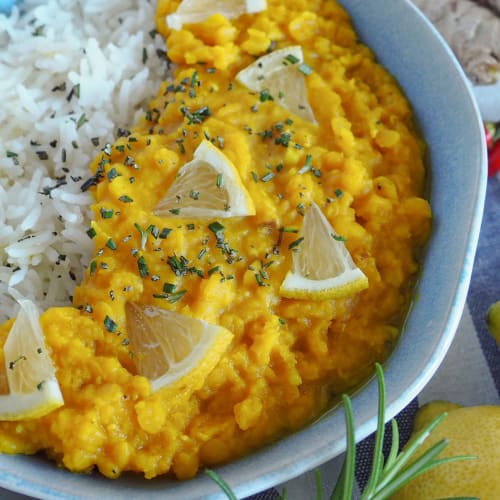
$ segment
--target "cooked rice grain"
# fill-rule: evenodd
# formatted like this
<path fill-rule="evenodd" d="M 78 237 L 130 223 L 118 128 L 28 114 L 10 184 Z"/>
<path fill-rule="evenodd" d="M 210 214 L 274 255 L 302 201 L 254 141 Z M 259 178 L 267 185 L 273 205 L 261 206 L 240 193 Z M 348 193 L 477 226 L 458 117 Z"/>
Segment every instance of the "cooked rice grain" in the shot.
<path fill-rule="evenodd" d="M 144 105 L 155 93 L 166 72 L 165 60 L 158 56 L 158 49 L 163 49 L 162 39 L 155 35 L 153 22 L 156 3 L 142 0 L 26 0 L 7 17 L 0 14 L 0 94 L 2 98 L 0 109 L 0 322 L 13 315 L 15 305 L 8 288 L 12 287 L 38 304 L 41 309 L 70 303 L 75 283 L 81 280 L 92 251 L 92 243 L 85 232 L 89 224 L 90 193 L 82 193 L 80 186 L 89 176 L 88 165 L 101 147 L 113 141 L 119 128 L 126 129 L 134 123 Z"/>

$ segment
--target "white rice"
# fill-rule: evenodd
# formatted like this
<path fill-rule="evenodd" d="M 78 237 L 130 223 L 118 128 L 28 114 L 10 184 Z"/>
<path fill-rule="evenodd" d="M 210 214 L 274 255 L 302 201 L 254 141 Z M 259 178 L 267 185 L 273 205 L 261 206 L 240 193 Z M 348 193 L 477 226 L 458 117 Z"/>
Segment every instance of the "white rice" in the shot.
<path fill-rule="evenodd" d="M 113 141 L 119 128 L 126 129 L 133 125 L 147 101 L 153 96 L 166 73 L 165 60 L 156 53 L 164 48 L 162 38 L 154 35 L 155 1 L 141 0 L 25 0 L 8 16 L 0 16 L 0 322 L 14 315 L 17 309 L 11 294 L 17 292 L 34 301 L 42 310 L 54 305 L 69 305 L 75 287 L 83 277 L 92 252 L 92 243 L 86 234 L 90 220 L 89 205 L 92 196 L 79 188 L 90 175 L 89 164 L 105 144 Z M 99 146 L 93 144 L 93 138 L 99 138 Z"/>

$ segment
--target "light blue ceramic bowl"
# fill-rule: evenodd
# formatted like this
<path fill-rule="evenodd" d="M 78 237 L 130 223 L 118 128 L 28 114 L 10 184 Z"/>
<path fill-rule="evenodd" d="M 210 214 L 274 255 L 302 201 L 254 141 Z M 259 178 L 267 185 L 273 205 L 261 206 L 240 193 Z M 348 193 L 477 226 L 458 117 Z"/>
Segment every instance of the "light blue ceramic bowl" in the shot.
<path fill-rule="evenodd" d="M 465 302 L 479 231 L 486 186 L 486 156 L 481 121 L 467 81 L 453 56 L 437 33 L 408 0 L 341 0 L 348 10 L 361 37 L 375 52 L 381 61 L 397 78 L 413 105 L 418 121 L 429 146 L 432 175 L 430 196 L 434 214 L 434 231 L 426 253 L 424 268 L 416 293 L 418 297 L 410 313 L 400 343 L 386 365 L 388 419 L 400 411 L 418 394 L 437 369 L 452 342 Z M 203 474 L 189 482 L 174 482 L 165 478 L 149 481 L 126 476 L 112 482 L 98 475 L 78 475 L 59 470 L 47 461 L 34 457 L 0 456 L 0 486 L 40 498 L 114 500 L 125 498 L 134 500 L 212 498 L 222 497 L 219 488 Z M 317 423 L 246 458 L 217 469 L 240 496 L 245 497 L 296 476 L 321 464 L 345 450 L 343 411 L 339 409 L 332 411 Z M 376 383 L 372 380 L 353 399 L 358 438 L 365 437 L 376 429 L 377 397 Z"/>

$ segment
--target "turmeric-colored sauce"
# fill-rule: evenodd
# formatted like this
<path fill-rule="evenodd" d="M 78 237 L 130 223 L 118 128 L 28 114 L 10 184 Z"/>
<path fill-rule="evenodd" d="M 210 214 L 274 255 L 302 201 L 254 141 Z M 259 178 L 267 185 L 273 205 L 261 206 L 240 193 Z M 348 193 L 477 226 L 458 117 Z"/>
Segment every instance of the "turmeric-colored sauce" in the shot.
<path fill-rule="evenodd" d="M 356 36 L 346 12 L 333 0 L 268 0 L 268 10 L 229 21 L 219 14 L 178 31 L 168 31 L 164 18 L 178 7 L 176 0 L 159 0 L 157 16 L 158 30 L 165 36 L 168 56 L 174 64 L 172 81 L 164 82 L 141 122 L 98 154 L 91 167 L 95 182 L 92 226 L 88 232 L 96 246 L 83 283 L 75 289 L 73 307 L 48 309 L 40 318 L 66 404 L 38 420 L 0 423 L 0 450 L 7 453 L 32 453 L 46 449 L 50 457 L 71 471 L 90 471 L 96 466 L 103 475 L 116 479 L 123 471 L 140 471 L 147 478 L 170 472 L 182 479 L 193 477 L 200 468 L 234 459 L 307 424 L 324 411 L 336 396 L 363 381 L 372 371 L 374 362 L 386 359 L 394 345 L 409 304 L 420 251 L 430 233 L 431 210 L 423 195 L 425 181 L 424 144 L 417 132 L 410 106 L 395 81 Z M 197 390 L 151 392 L 149 380 L 137 374 L 127 332 L 125 305 L 129 302 L 155 305 L 226 327 L 234 338 L 215 368 Z M 356 265 L 368 276 L 369 288 L 343 300 L 282 299 L 278 290 L 291 265 L 290 243 L 295 239 L 305 210 L 314 200 L 345 243 Z M 254 216 L 219 219 L 182 218 L 182 213 L 166 217 L 155 216 L 155 209 L 183 164 L 191 160 L 194 151 L 204 138 L 211 141 L 234 163 L 257 209 Z M 263 100 L 235 80 L 236 73 L 270 50 L 300 44 L 311 73 L 306 77 L 309 101 L 318 124 L 302 120 L 271 100 Z M 208 226 L 216 221 L 223 225 L 223 244 Z M 4 342 L 12 321 L 0 330 L 0 345 Z M 309 154 L 315 169 L 301 171 Z"/>

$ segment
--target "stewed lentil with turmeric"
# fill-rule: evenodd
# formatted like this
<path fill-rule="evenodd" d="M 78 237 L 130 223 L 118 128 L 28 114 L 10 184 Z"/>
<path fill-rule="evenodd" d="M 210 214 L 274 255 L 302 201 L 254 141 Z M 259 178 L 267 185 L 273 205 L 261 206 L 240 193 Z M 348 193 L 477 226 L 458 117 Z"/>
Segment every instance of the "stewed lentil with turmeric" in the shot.
<path fill-rule="evenodd" d="M 327 408 L 335 396 L 361 382 L 372 370 L 374 362 L 385 359 L 394 345 L 411 298 L 413 280 L 418 270 L 418 256 L 430 233 L 431 210 L 423 196 L 426 174 L 424 163 L 425 144 L 417 133 L 410 105 L 394 80 L 356 36 L 347 13 L 333 0 L 269 0 L 266 11 L 229 20 L 219 14 L 177 31 L 168 30 L 164 16 L 175 11 L 179 1 L 159 0 L 157 11 L 158 30 L 165 36 L 168 56 L 174 65 L 172 80 L 165 82 L 135 129 L 105 147 L 91 164 L 94 220 L 88 232 L 96 246 L 83 283 L 75 289 L 74 307 L 48 309 L 40 318 L 65 403 L 62 407 L 36 420 L 0 423 L 0 451 L 7 453 L 34 453 L 43 449 L 59 464 L 73 471 L 97 470 L 113 479 L 125 471 L 139 471 L 148 479 L 169 472 L 182 479 L 193 477 L 199 468 L 232 460 L 307 424 Z M 127 332 L 126 304 L 132 302 L 155 305 L 226 327 L 234 338 L 216 366 L 197 387 L 165 388 L 153 393 L 149 381 L 137 372 Z M 314 201 L 343 238 L 354 261 L 368 278 L 369 287 L 355 296 L 333 300 L 282 299 L 278 289 L 291 265 L 291 250 L 306 209 Z M 255 205 L 256 215 L 217 220 L 182 217 L 182 213 L 158 216 L 154 211 L 182 165 L 191 160 L 202 139 L 211 141 L 234 163 Z M 301 119 L 271 99 L 249 90 L 235 80 L 236 74 L 263 54 L 292 45 L 301 45 L 308 70 L 306 77 L 309 101 L 317 123 Z M 12 321 L 1 326 L 0 343 L 4 343 Z"/>

